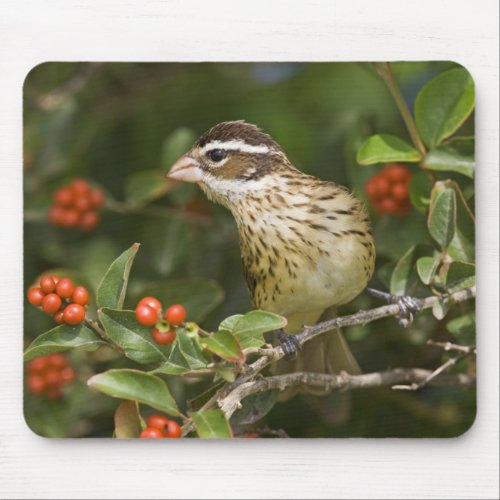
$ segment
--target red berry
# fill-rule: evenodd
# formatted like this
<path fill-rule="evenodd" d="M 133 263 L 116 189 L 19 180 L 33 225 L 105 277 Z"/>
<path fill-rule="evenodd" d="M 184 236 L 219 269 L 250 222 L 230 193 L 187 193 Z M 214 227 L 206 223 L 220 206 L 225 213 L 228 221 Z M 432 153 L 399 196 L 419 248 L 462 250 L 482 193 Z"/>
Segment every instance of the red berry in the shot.
<path fill-rule="evenodd" d="M 387 195 L 389 191 L 390 186 L 388 180 L 383 177 L 379 175 L 370 179 L 369 183 L 366 188 L 369 197 L 374 200 L 380 199 Z"/>
<path fill-rule="evenodd" d="M 56 289 L 56 293 L 62 298 L 70 298 L 75 290 L 75 286 L 73 281 L 69 278 L 65 277 L 66 278 L 61 278 L 57 284 Z"/>
<path fill-rule="evenodd" d="M 75 199 L 74 206 L 77 210 L 81 212 L 85 212 L 89 211 L 92 207 L 92 204 L 90 198 L 89 193 L 82 193 Z"/>
<path fill-rule="evenodd" d="M 391 191 L 393 196 L 396 200 L 408 200 L 408 186 L 406 183 L 402 182 L 397 182 L 399 183 L 394 184 Z"/>
<path fill-rule="evenodd" d="M 161 315 L 162 306 L 159 300 L 154 297 L 148 296 L 147 296 L 143 298 L 138 302 L 138 306 L 140 305 L 144 305 L 144 304 L 150 307 L 154 310 L 157 311 L 158 315 Z"/>
<path fill-rule="evenodd" d="M 43 372 L 47 367 L 48 365 L 47 360 L 47 356 L 42 356 L 37 358 L 36 358 L 29 362 L 28 367 L 30 374 L 39 374 Z"/>
<path fill-rule="evenodd" d="M 94 208 L 98 208 L 102 207 L 105 201 L 105 196 L 103 192 L 101 190 L 97 189 L 93 189 L 90 194 L 90 199 L 91 203 Z"/>
<path fill-rule="evenodd" d="M 65 218 L 66 210 L 63 208 L 57 205 L 51 207 L 49 211 L 48 216 L 50 222 L 55 225 L 60 226 L 65 224 Z"/>
<path fill-rule="evenodd" d="M 167 425 L 165 435 L 165 437 L 170 438 L 180 438 L 182 435 L 182 430 L 180 425 L 176 422 L 174 420 L 170 420 Z"/>
<path fill-rule="evenodd" d="M 32 305 L 36 307 L 40 306 L 45 295 L 41 288 L 35 287 L 33 287 L 29 289 L 27 294 L 28 302 Z"/>
<path fill-rule="evenodd" d="M 68 366 L 69 367 L 64 367 L 60 372 L 60 378 L 62 383 L 64 384 L 71 383 L 75 378 L 75 372 L 73 368 Z"/>
<path fill-rule="evenodd" d="M 75 209 L 66 209 L 62 215 L 62 220 L 61 225 L 65 227 L 76 227 L 78 224 L 80 220 L 80 213 Z"/>
<path fill-rule="evenodd" d="M 170 324 L 175 326 L 181 324 L 185 321 L 186 317 L 186 310 L 182 305 L 176 304 L 171 306 L 166 310 L 165 314 L 165 318 Z"/>
<path fill-rule="evenodd" d="M 89 302 L 89 293 L 87 289 L 85 287 L 81 286 L 76 286 L 71 297 L 72 302 L 83 306 L 87 305 Z"/>
<path fill-rule="evenodd" d="M 58 324 L 62 324 L 64 323 L 63 316 L 63 310 L 58 310 L 53 316 L 54 321 Z"/>
<path fill-rule="evenodd" d="M 55 368 L 49 368 L 45 373 L 44 377 L 46 385 L 49 386 L 57 386 L 61 384 L 60 370 Z"/>
<path fill-rule="evenodd" d="M 62 302 L 61 297 L 55 293 L 50 293 L 42 299 L 42 310 L 49 314 L 53 314 L 57 312 L 61 308 Z"/>
<path fill-rule="evenodd" d="M 82 306 L 78 304 L 72 303 L 67 306 L 64 310 L 63 315 L 63 319 L 66 324 L 74 326 L 80 324 L 84 320 L 85 316 L 85 310 Z"/>
<path fill-rule="evenodd" d="M 65 355 L 61 353 L 54 353 L 48 356 L 47 357 L 47 364 L 52 367 L 55 368 L 60 369 L 65 367 L 69 364 Z"/>
<path fill-rule="evenodd" d="M 140 435 L 140 438 L 163 438 L 164 436 L 163 432 L 160 429 L 148 427 L 142 431 Z"/>
<path fill-rule="evenodd" d="M 60 279 L 60 277 L 56 275 L 51 275 L 51 277 L 56 285 L 57 285 Z"/>
<path fill-rule="evenodd" d="M 407 180 L 411 175 L 408 169 L 404 166 L 400 164 L 390 164 L 386 165 L 382 171 L 383 175 L 391 182 L 399 182 Z"/>
<path fill-rule="evenodd" d="M 54 281 L 51 276 L 46 275 L 41 278 L 40 283 L 40 287 L 43 292 L 43 293 L 47 294 L 51 293 L 55 291 L 56 285 Z"/>
<path fill-rule="evenodd" d="M 165 433 L 165 429 L 170 420 L 166 418 L 166 417 L 160 414 L 154 414 L 150 416 L 146 419 L 147 428 L 148 427 L 157 429 Z"/>
<path fill-rule="evenodd" d="M 73 192 L 77 194 L 77 195 L 86 194 L 90 191 L 91 188 L 87 180 L 86 180 L 82 178 L 78 178 L 73 180 L 69 187 L 71 188 Z"/>
<path fill-rule="evenodd" d="M 176 336 L 176 331 L 172 328 L 166 331 L 162 331 L 157 328 L 154 328 L 151 333 L 153 340 L 158 344 L 162 345 L 166 345 L 170 344 L 175 340 Z"/>
<path fill-rule="evenodd" d="M 137 321 L 141 324 L 145 326 L 151 326 L 155 325 L 158 320 L 159 315 L 157 311 L 145 304 L 138 304 L 135 311 Z"/>
<path fill-rule="evenodd" d="M 45 390 L 46 386 L 45 379 L 41 375 L 33 374 L 28 377 L 27 385 L 30 391 L 34 394 L 39 394 L 43 392 Z"/>
<path fill-rule="evenodd" d="M 62 187 L 55 191 L 54 196 L 54 202 L 58 205 L 64 207 L 68 207 L 72 205 L 74 200 L 74 195 L 72 191 L 69 187 Z"/>
<path fill-rule="evenodd" d="M 382 213 L 394 214 L 398 212 L 398 207 L 397 203 L 393 198 L 387 197 L 380 201 L 379 206 L 379 211 Z"/>
<path fill-rule="evenodd" d="M 94 228 L 99 222 L 100 220 L 100 215 L 93 211 L 89 211 L 82 214 L 80 222 L 80 227 L 85 230 L 90 230 Z"/>

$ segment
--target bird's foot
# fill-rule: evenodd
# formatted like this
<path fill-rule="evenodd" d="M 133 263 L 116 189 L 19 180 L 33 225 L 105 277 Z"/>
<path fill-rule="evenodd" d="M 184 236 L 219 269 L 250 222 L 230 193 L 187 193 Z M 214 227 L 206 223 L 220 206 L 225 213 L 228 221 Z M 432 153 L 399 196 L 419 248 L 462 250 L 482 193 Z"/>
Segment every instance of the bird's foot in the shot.
<path fill-rule="evenodd" d="M 396 295 L 371 288 L 366 288 L 366 291 L 374 297 L 385 300 L 388 304 L 397 304 L 399 308 L 398 323 L 401 326 L 405 328 L 409 327 L 413 322 L 415 313 L 419 312 L 421 308 L 419 301 L 413 297 Z"/>
<path fill-rule="evenodd" d="M 294 335 L 290 335 L 286 334 L 283 330 L 276 331 L 278 341 L 283 350 L 286 359 L 291 360 L 295 358 L 298 351 L 300 351 L 302 347 L 298 339 Z"/>

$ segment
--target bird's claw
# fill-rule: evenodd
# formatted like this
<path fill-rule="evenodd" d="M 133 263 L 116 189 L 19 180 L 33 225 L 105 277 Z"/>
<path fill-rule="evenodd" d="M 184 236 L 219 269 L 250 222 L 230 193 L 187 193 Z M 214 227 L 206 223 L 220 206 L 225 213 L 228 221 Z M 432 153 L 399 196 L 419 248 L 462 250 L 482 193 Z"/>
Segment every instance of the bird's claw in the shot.
<path fill-rule="evenodd" d="M 399 309 L 398 322 L 399 325 L 405 328 L 409 327 L 413 322 L 415 313 L 419 312 L 421 309 L 418 299 L 408 296 L 404 296 L 396 295 L 374 289 L 369 288 L 365 289 L 372 295 L 378 298 L 384 299 L 389 303 L 398 305 Z"/>
<path fill-rule="evenodd" d="M 391 303 L 398 305 L 399 309 L 398 324 L 404 328 L 409 327 L 413 322 L 415 313 L 419 312 L 421 308 L 417 300 L 412 297 L 408 296 L 399 296 L 391 294 Z"/>
<path fill-rule="evenodd" d="M 286 334 L 283 330 L 277 331 L 277 337 L 281 347 L 283 350 L 286 359 L 291 360 L 295 358 L 298 351 L 300 351 L 302 347 L 296 336 Z"/>

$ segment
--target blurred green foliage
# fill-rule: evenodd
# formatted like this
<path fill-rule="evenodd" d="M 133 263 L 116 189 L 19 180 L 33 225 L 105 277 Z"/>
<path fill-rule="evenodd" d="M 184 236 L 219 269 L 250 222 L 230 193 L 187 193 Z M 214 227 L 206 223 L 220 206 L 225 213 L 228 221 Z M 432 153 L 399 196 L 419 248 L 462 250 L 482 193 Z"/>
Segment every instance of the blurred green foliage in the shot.
<path fill-rule="evenodd" d="M 94 304 L 96 288 L 112 261 L 135 242 L 141 243 L 130 277 L 125 306 L 130 309 L 144 293 L 157 293 L 159 298 L 187 304 L 191 319 L 211 331 L 226 317 L 252 309 L 242 276 L 237 234 L 231 215 L 219 206 L 210 205 L 196 187 L 170 185 L 161 179 L 171 163 L 205 130 L 220 121 L 242 119 L 256 124 L 272 135 L 299 170 L 349 186 L 363 200 L 365 182 L 380 169 L 380 162 L 361 167 L 355 158 L 366 138 L 375 134 L 390 134 L 412 144 L 402 119 L 383 81 L 367 63 L 344 63 L 216 64 L 46 63 L 34 68 L 26 78 L 24 89 L 24 193 L 25 197 L 24 282 L 27 289 L 41 273 L 60 269 L 91 289 Z M 387 387 L 317 398 L 302 396 L 273 407 L 264 424 L 297 437 L 455 437 L 471 427 L 476 411 L 475 391 L 428 387 L 416 393 L 396 392 Z M 427 310 L 405 331 L 391 318 L 346 331 L 352 348 L 365 372 L 397 367 L 436 368 L 444 358 L 442 349 L 424 345 L 429 338 L 474 343 L 473 304 L 466 304 L 440 322 Z M 25 392 L 25 414 L 31 429 L 46 436 L 111 436 L 114 428 L 113 415 L 119 402 L 87 387 L 87 378 L 111 368 L 138 368 L 135 363 L 106 348 L 93 352 L 71 351 L 70 358 L 79 378 L 60 401 L 47 401 Z M 377 250 L 377 268 L 372 285 L 386 289 L 398 278 L 393 272 L 402 255 L 429 259 L 429 250 L 417 254 L 414 246 L 436 247 L 426 225 L 432 185 L 416 164 L 407 165 L 414 175 L 411 192 L 414 209 L 404 217 L 372 214 Z M 55 189 L 76 177 L 90 178 L 107 193 L 107 209 L 99 226 L 90 234 L 49 225 L 46 215 Z M 428 159 L 435 181 L 443 180 L 444 197 L 459 211 L 462 197 L 473 207 L 472 155 L 469 142 L 436 148 Z M 394 74 L 411 109 L 420 88 L 435 76 L 458 66 L 446 62 L 393 64 Z M 52 319 L 25 303 L 24 344 L 29 345 L 37 336 L 53 327 Z M 202 385 L 178 377 L 169 379 L 169 388 L 179 404 L 200 394 Z M 380 305 L 364 294 L 340 311 L 346 314 Z M 453 123 L 462 138 L 474 135 L 473 119 Z M 420 262 L 421 276 L 432 272 L 432 261 Z M 470 361 L 465 360 L 456 370 L 474 370 Z M 447 169 L 448 157 L 459 154 L 459 161 Z M 410 291 L 418 294 L 422 281 Z M 429 142 L 437 139 L 427 132 Z"/>

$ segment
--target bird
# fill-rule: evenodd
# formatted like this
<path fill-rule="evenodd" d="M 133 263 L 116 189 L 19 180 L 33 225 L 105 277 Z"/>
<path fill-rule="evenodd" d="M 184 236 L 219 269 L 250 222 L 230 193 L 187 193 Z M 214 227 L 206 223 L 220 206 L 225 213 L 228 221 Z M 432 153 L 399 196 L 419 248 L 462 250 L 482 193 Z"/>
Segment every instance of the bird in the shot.
<path fill-rule="evenodd" d="M 227 208 L 234 218 L 238 232 L 244 276 L 254 307 L 284 316 L 288 322 L 279 337 L 288 356 L 277 363 L 273 370 L 277 374 L 296 372 L 341 373 L 360 374 L 361 370 L 340 329 L 320 335 L 303 344 L 299 353 L 290 340 L 306 326 L 335 315 L 337 306 L 349 303 L 364 290 L 374 271 L 375 247 L 369 218 L 365 205 L 344 186 L 306 174 L 295 167 L 275 140 L 257 126 L 242 120 L 218 123 L 200 136 L 190 149 L 175 162 L 167 173 L 168 178 L 197 184 L 210 200 Z M 303 385 L 287 389 L 280 399 L 287 400 L 298 392 L 325 395 L 325 389 Z"/>

